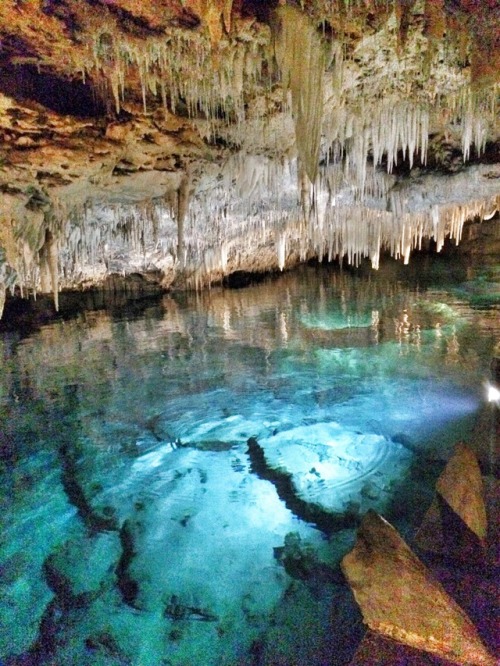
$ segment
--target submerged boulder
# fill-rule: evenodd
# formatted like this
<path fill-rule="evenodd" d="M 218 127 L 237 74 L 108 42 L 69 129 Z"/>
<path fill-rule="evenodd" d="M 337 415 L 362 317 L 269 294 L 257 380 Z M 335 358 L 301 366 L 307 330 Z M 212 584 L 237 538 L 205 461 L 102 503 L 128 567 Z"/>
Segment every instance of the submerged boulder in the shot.
<path fill-rule="evenodd" d="M 472 450 L 464 444 L 459 443 L 436 484 L 436 496 L 425 517 L 416 538 L 416 544 L 423 549 L 468 562 L 473 562 L 483 559 L 486 548 L 487 530 L 487 520 L 482 477 L 480 468 L 476 457 Z"/>
<path fill-rule="evenodd" d="M 350 585 L 368 627 L 377 634 L 458 664 L 494 666 L 496 662 L 481 641 L 475 627 L 465 613 L 447 593 L 410 549 L 394 528 L 375 512 L 369 511 L 362 521 L 355 546 L 342 560 L 341 567 Z"/>

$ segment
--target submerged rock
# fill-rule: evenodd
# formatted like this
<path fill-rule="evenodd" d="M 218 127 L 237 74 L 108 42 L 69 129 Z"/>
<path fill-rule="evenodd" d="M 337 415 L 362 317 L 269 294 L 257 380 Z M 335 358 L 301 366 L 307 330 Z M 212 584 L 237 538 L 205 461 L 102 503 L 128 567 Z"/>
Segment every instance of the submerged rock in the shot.
<path fill-rule="evenodd" d="M 78 513 L 86 527 L 93 532 L 118 530 L 118 524 L 114 515 L 106 515 L 94 509 L 79 478 L 76 453 L 72 446 L 68 443 L 64 443 L 60 446 L 59 451 L 61 462 L 61 479 L 62 485 L 70 503 L 76 508 Z"/>
<path fill-rule="evenodd" d="M 436 486 L 436 496 L 424 519 L 416 538 L 416 543 L 420 548 L 469 562 L 483 558 L 486 549 L 487 523 L 483 484 L 479 465 L 476 457 L 470 448 L 461 443 L 456 446 L 455 452 L 438 480 Z"/>
<path fill-rule="evenodd" d="M 363 615 L 364 621 L 375 633 L 417 649 L 434 654 L 458 664 L 493 666 L 496 662 L 481 641 L 475 627 L 465 613 L 447 593 L 415 555 L 391 525 L 375 512 L 369 511 L 362 521 L 355 546 L 343 559 L 341 566 Z"/>
<path fill-rule="evenodd" d="M 238 444 L 235 442 L 227 441 L 215 440 L 204 440 L 196 442 L 178 443 L 178 448 L 193 448 L 202 451 L 221 452 L 228 451 L 234 448 Z"/>
<path fill-rule="evenodd" d="M 88 636 L 85 640 L 85 647 L 91 652 L 96 652 L 100 653 L 105 657 L 113 659 L 119 659 L 119 664 L 129 664 L 130 660 L 123 654 L 117 641 L 113 635 L 108 631 L 102 631 L 94 635 Z"/>
<path fill-rule="evenodd" d="M 47 584 L 60 600 L 61 606 L 81 605 L 86 600 L 90 600 L 99 595 L 108 581 L 112 583 L 114 563 L 120 558 L 120 543 L 117 533 L 99 533 L 92 537 L 82 536 L 64 543 L 48 556 L 44 562 L 43 568 Z"/>

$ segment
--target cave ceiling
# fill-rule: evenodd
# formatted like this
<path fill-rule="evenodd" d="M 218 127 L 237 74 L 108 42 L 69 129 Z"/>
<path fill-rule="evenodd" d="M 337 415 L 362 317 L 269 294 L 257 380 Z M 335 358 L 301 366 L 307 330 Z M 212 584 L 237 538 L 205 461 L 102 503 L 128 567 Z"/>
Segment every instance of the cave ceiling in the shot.
<path fill-rule="evenodd" d="M 108 272 L 160 272 L 166 287 L 177 282 L 197 287 L 230 271 L 281 268 L 312 256 L 343 257 L 355 264 L 367 256 L 377 268 L 381 249 L 405 260 L 427 238 L 434 238 L 439 249 L 447 235 L 459 240 L 463 222 L 473 216 L 490 217 L 500 205 L 500 4 L 499 0 L 322 0 L 296 2 L 253 0 L 1 0 L 0 15 L 0 290 L 45 291 L 99 282 Z"/>

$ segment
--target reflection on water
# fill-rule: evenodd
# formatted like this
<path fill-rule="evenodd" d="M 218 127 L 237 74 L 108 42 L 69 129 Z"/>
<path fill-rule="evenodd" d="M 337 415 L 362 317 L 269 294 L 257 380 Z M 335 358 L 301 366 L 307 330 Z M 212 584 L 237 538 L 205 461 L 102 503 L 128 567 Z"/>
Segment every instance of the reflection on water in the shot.
<path fill-rule="evenodd" d="M 50 664 L 301 664 L 346 663 L 361 633 L 360 619 L 337 565 L 352 543 L 358 518 L 372 506 L 410 534 L 429 502 L 433 484 L 457 439 L 467 438 L 481 404 L 490 355 L 500 333 L 497 308 L 483 298 L 482 309 L 472 308 L 459 285 L 420 288 L 382 273 L 365 275 L 311 267 L 244 290 L 208 292 L 153 302 L 137 319 L 123 318 L 108 312 L 82 312 L 72 320 L 58 321 L 23 339 L 13 332 L 0 338 L 2 376 L 0 387 L 2 541 L 0 545 L 0 658 L 15 663 Z"/>

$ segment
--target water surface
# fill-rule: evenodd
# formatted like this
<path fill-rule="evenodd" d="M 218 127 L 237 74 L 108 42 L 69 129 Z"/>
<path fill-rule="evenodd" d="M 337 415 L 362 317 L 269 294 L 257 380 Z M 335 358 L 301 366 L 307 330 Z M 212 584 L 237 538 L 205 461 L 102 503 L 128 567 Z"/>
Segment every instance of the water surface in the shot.
<path fill-rule="evenodd" d="M 354 542 L 356 525 L 368 507 L 378 510 L 410 538 L 431 500 L 434 483 L 457 440 L 470 437 L 483 404 L 489 361 L 500 334 L 498 293 L 489 273 L 451 273 L 438 257 L 415 270 L 391 263 L 377 273 L 313 266 L 240 290 L 218 290 L 151 301 L 134 317 L 116 310 L 86 311 L 56 321 L 27 336 L 11 331 L 0 336 L 1 523 L 0 562 L 0 660 L 21 664 L 253 665 L 346 663 L 363 632 L 360 616 L 337 564 Z"/>

